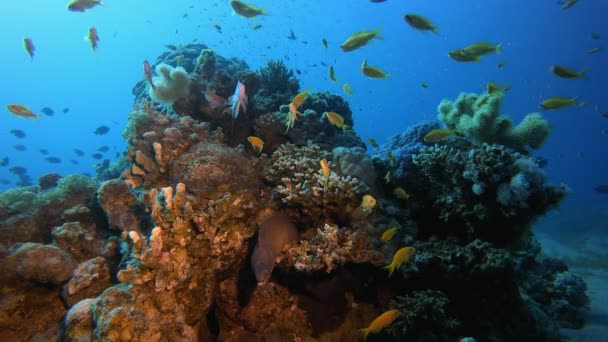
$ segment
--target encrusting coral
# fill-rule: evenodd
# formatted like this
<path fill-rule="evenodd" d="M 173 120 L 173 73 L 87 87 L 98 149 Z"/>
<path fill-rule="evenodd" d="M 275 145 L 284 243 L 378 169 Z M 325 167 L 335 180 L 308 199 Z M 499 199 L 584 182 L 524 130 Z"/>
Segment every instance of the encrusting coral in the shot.
<path fill-rule="evenodd" d="M 540 114 L 536 113 L 527 115 L 520 124 L 514 127 L 510 118 L 500 114 L 500 108 L 503 97 L 486 93 L 481 95 L 470 93 L 461 93 L 454 102 L 444 99 L 438 107 L 438 119 L 445 123 L 448 129 L 454 130 L 458 134 L 464 137 L 470 138 L 479 143 L 485 142 L 499 144 L 519 150 L 524 150 L 529 147 L 533 149 L 539 149 L 550 135 L 550 127 L 548 123 Z"/>

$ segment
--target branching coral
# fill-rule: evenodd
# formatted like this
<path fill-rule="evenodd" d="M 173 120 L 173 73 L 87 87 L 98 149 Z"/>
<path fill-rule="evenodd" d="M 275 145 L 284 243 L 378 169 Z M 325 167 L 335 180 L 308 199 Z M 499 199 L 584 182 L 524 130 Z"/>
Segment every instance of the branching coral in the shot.
<path fill-rule="evenodd" d="M 482 95 L 461 93 L 454 103 L 444 98 L 438 107 L 438 118 L 445 123 L 449 129 L 455 130 L 457 134 L 473 139 L 478 142 L 494 143 L 504 145 L 521 151 L 529 147 L 535 149 L 540 148 L 550 134 L 550 127 L 547 121 L 542 118 L 540 114 L 536 113 L 526 116 L 520 124 L 514 127 L 510 118 L 500 114 L 500 107 L 503 97 L 489 94 Z"/>
<path fill-rule="evenodd" d="M 450 340 L 454 334 L 456 329 L 460 326 L 460 322 L 449 314 L 449 299 L 445 294 L 440 291 L 430 290 L 420 290 L 398 297 L 393 302 L 393 306 L 401 313 L 394 325 L 400 331 L 399 338 L 415 341 L 431 341 Z"/>
<path fill-rule="evenodd" d="M 272 155 L 272 164 L 266 178 L 276 186 L 275 191 L 281 197 L 282 202 L 290 206 L 299 208 L 305 215 L 316 220 L 322 220 L 326 218 L 345 220 L 348 216 L 361 202 L 361 198 L 369 189 L 356 178 L 332 171 L 327 178 L 323 173 L 320 166 L 321 159 L 329 159 L 329 154 L 310 142 L 306 147 L 299 147 L 289 144 L 282 145 Z"/>
<path fill-rule="evenodd" d="M 359 263 L 371 263 L 377 265 L 381 265 L 384 261 L 384 257 L 380 251 L 372 249 L 369 243 L 369 237 L 364 234 L 362 230 L 354 230 L 325 224 L 323 228 L 317 229 L 316 234 L 309 239 L 302 240 L 299 245 L 292 247 L 287 251 L 285 261 L 280 265 L 283 267 L 293 267 L 296 271 L 306 273 L 321 272 L 325 272 L 329 273 L 348 262 Z"/>

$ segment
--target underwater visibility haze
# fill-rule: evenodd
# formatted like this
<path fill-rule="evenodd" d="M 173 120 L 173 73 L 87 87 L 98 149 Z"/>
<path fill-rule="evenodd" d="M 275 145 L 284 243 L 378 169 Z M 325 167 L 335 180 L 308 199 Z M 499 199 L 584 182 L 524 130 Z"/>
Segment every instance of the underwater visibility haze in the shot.
<path fill-rule="evenodd" d="M 412 0 L 260 1 L 22 0 L 0 4 L 0 43 L 3 65 L 0 170 L 0 341 L 600 341 L 608 332 L 608 251 L 608 102 L 605 91 L 608 78 L 606 0 L 514 1 L 416 1 Z"/>

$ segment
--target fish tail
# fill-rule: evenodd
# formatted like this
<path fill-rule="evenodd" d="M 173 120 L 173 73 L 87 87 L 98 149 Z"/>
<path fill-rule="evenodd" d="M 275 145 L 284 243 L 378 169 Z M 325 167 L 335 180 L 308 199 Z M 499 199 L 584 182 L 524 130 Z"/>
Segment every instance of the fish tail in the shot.
<path fill-rule="evenodd" d="M 386 270 L 389 272 L 389 275 L 387 276 L 391 277 L 395 269 L 395 265 L 392 263 L 388 265 L 382 268 Z"/>
<path fill-rule="evenodd" d="M 498 54 L 502 53 L 501 46 L 502 46 L 504 42 L 500 42 L 500 43 L 496 45 L 495 50 L 496 53 Z"/>
<path fill-rule="evenodd" d="M 437 26 L 432 26 L 431 30 L 434 34 L 439 35 L 439 31 L 438 33 L 439 27 Z"/>
<path fill-rule="evenodd" d="M 361 328 L 363 329 L 359 329 L 359 331 L 362 335 L 363 333 L 364 341 L 365 342 L 366 340 L 366 339 L 370 332 L 370 329 L 368 328 Z"/>

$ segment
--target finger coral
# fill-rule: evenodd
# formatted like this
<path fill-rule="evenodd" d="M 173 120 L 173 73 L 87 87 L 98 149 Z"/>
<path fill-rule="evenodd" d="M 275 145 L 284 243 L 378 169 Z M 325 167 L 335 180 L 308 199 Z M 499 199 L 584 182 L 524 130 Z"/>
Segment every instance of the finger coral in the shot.
<path fill-rule="evenodd" d="M 329 158 L 329 154 L 310 142 L 307 146 L 299 147 L 289 144 L 282 145 L 272 155 L 272 164 L 266 178 L 275 185 L 275 191 L 286 205 L 300 209 L 304 215 L 319 222 L 326 218 L 348 221 L 348 215 L 360 204 L 362 196 L 369 190 L 357 177 L 343 175 L 332 170 L 329 177 L 325 177 L 319 165 L 321 160 Z"/>
<path fill-rule="evenodd" d="M 481 94 L 483 95 L 461 93 L 454 102 L 444 99 L 438 107 L 438 119 L 444 122 L 448 128 L 465 137 L 470 138 L 479 143 L 485 142 L 504 145 L 519 150 L 524 150 L 528 148 L 537 149 L 541 147 L 550 134 L 550 127 L 547 121 L 538 113 L 527 115 L 520 124 L 514 127 L 510 118 L 500 114 L 500 108 L 503 97 L 490 94 Z"/>

